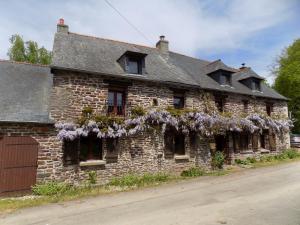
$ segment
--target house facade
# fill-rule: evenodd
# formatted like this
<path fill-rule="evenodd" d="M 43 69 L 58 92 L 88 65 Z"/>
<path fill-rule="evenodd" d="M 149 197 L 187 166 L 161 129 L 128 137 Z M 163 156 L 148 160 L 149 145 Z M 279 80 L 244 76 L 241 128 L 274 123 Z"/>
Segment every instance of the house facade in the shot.
<path fill-rule="evenodd" d="M 250 68 L 244 66 L 238 69 L 227 66 L 220 60 L 210 62 L 175 53 L 169 50 L 169 44 L 162 35 L 155 48 L 82 35 L 69 32 L 68 26 L 62 23 L 58 24 L 54 40 L 52 64 L 48 67 L 11 62 L 0 62 L 0 93 L 6 93 L 14 91 L 12 96 L 0 96 L 3 107 L 0 116 L 0 155 L 2 160 L 0 166 L 0 193 L 18 190 L 24 190 L 34 183 L 51 180 L 63 181 L 78 184 L 86 180 L 90 171 L 97 171 L 98 183 L 104 183 L 116 176 L 121 176 L 127 173 L 166 172 L 177 173 L 194 166 L 210 168 L 212 155 L 217 151 L 221 151 L 225 155 L 227 163 L 232 163 L 234 159 L 265 154 L 275 154 L 289 147 L 288 114 L 287 99 L 265 85 L 262 78 Z M 13 173 L 15 178 L 11 179 Z"/>

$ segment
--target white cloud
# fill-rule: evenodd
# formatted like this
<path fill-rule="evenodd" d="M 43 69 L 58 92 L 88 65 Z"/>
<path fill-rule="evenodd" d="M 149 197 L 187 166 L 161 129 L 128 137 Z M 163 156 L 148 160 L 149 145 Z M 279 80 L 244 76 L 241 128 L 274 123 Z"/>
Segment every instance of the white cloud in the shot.
<path fill-rule="evenodd" d="M 54 34 L 58 18 L 63 17 L 70 27 L 70 31 L 148 45 L 154 46 L 160 34 L 164 34 L 170 42 L 171 50 L 191 55 L 203 52 L 223 52 L 234 49 L 245 48 L 247 39 L 265 29 L 271 28 L 294 17 L 296 12 L 293 8 L 296 1 L 262 0 L 248 0 L 240 1 L 236 0 L 226 1 L 206 1 L 156 0 L 147 1 L 133 0 L 110 0 L 111 3 L 150 39 L 150 43 L 141 36 L 131 27 L 111 8 L 103 1 L 90 0 L 86 1 L 32 1 L 11 1 L 11 3 L 4 2 L 0 3 L 0 57 L 4 59 L 9 45 L 8 40 L 9 36 L 15 33 L 22 34 L 25 39 L 31 39 L 51 49 Z"/>

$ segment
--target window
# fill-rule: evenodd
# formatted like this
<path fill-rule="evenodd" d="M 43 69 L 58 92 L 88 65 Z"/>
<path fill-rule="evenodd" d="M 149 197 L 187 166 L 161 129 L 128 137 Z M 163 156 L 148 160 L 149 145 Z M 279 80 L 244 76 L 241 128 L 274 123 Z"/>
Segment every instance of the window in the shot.
<path fill-rule="evenodd" d="M 63 144 L 63 153 L 64 165 L 70 165 L 77 164 L 78 162 L 78 155 L 79 143 L 79 139 L 76 139 L 72 141 L 64 141 Z"/>
<path fill-rule="evenodd" d="M 242 132 L 241 133 L 233 132 L 233 144 L 234 152 L 237 153 L 241 151 L 243 151 L 248 150 L 249 142 L 249 137 L 248 133 Z"/>
<path fill-rule="evenodd" d="M 176 132 L 167 132 L 165 135 L 165 148 L 168 153 L 172 153 L 174 156 L 174 154 L 179 155 L 185 155 L 185 137 L 182 133 Z"/>
<path fill-rule="evenodd" d="M 254 79 L 252 82 L 252 90 L 259 91 L 260 91 L 260 80 L 258 80 Z"/>
<path fill-rule="evenodd" d="M 118 91 L 109 91 L 108 94 L 108 114 L 121 115 L 125 115 L 125 101 L 124 92 Z"/>
<path fill-rule="evenodd" d="M 174 94 L 173 101 L 173 105 L 175 109 L 180 109 L 184 108 L 184 95 L 182 94 Z"/>
<path fill-rule="evenodd" d="M 111 154 L 117 152 L 118 139 L 116 138 L 108 138 L 106 139 L 107 147 L 107 152 Z"/>
<path fill-rule="evenodd" d="M 273 110 L 273 104 L 271 103 L 266 103 L 266 111 L 268 116 L 271 116 L 271 114 Z"/>
<path fill-rule="evenodd" d="M 215 97 L 215 103 L 217 108 L 219 112 L 223 112 L 224 110 L 224 102 L 225 100 L 224 99 L 219 97 Z"/>
<path fill-rule="evenodd" d="M 229 74 L 227 74 L 221 73 L 220 76 L 220 84 L 223 85 L 227 85 L 231 86 L 231 79 Z"/>
<path fill-rule="evenodd" d="M 248 100 L 243 100 L 243 109 L 244 113 L 247 113 L 248 112 L 249 102 Z"/>
<path fill-rule="evenodd" d="M 142 74 L 141 64 L 142 64 L 140 59 L 132 57 L 128 57 L 128 70 L 127 72 L 131 74 Z"/>
<path fill-rule="evenodd" d="M 98 138 L 94 135 L 90 135 L 87 137 L 83 137 L 76 139 L 72 141 L 64 141 L 63 148 L 64 155 L 63 156 L 65 165 L 71 165 L 76 164 L 80 161 L 95 160 L 101 160 L 103 159 L 102 144 L 102 140 Z"/>
<path fill-rule="evenodd" d="M 246 150 L 248 150 L 249 142 L 249 137 L 247 133 L 243 132 L 240 133 L 239 141 L 240 143 L 239 142 L 240 149 L 241 151 Z"/>
<path fill-rule="evenodd" d="M 94 136 L 82 137 L 80 139 L 80 143 L 79 147 L 80 149 L 80 153 L 79 155 L 80 161 L 95 160 L 101 160 L 103 159 L 102 150 L 102 140 L 93 135 Z"/>

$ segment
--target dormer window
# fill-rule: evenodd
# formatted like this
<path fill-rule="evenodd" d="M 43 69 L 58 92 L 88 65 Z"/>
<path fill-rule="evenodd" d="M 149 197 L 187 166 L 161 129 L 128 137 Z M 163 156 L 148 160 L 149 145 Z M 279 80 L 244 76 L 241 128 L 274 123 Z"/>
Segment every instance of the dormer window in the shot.
<path fill-rule="evenodd" d="M 142 74 L 142 64 L 141 59 L 140 59 L 133 57 L 128 57 L 128 70 L 127 72 L 131 74 Z"/>
<path fill-rule="evenodd" d="M 221 85 L 223 85 L 232 86 L 231 77 L 231 72 L 222 70 L 219 70 L 209 74 L 211 78 L 212 78 Z"/>
<path fill-rule="evenodd" d="M 252 90 L 256 91 L 260 91 L 261 90 L 260 87 L 260 80 L 256 79 L 253 79 L 252 82 Z"/>
<path fill-rule="evenodd" d="M 141 75 L 145 73 L 145 60 L 146 54 L 135 52 L 128 51 L 124 53 L 118 60 L 119 63 L 126 73 L 131 74 L 141 74 Z"/>
<path fill-rule="evenodd" d="M 231 75 L 229 74 L 221 73 L 220 76 L 220 84 L 222 85 L 226 85 L 231 86 Z"/>

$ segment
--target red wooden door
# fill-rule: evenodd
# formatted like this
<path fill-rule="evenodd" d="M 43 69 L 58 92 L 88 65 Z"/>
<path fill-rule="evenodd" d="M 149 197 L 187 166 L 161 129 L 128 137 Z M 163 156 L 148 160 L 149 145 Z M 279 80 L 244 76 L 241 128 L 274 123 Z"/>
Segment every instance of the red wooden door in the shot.
<path fill-rule="evenodd" d="M 37 159 L 38 153 L 38 142 L 31 137 L 25 136 L 5 136 L 0 139 L 0 194 L 9 193 L 19 191 L 26 191 L 31 189 L 31 186 L 35 184 L 36 180 Z"/>

